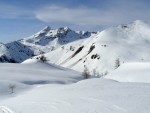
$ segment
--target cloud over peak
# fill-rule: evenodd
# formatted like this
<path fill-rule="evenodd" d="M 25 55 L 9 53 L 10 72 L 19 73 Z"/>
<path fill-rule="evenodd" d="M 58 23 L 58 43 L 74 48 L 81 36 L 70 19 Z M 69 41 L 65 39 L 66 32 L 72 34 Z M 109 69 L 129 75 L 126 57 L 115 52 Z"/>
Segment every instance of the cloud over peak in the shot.
<path fill-rule="evenodd" d="M 50 5 L 48 5 L 49 3 L 41 5 L 40 7 L 33 8 L 21 7 L 17 5 L 5 4 L 0 4 L 0 18 L 13 19 L 32 19 L 36 21 L 40 21 L 47 24 L 54 24 L 58 23 L 57 26 L 61 23 L 65 23 L 66 25 L 85 26 L 83 27 L 90 26 L 109 26 L 116 25 L 124 23 L 127 23 L 138 19 L 143 20 L 150 20 L 149 9 L 150 9 L 146 3 L 141 1 L 146 1 L 148 5 L 147 0 L 137 0 L 136 2 L 133 0 L 113 0 L 111 1 L 107 0 L 105 3 L 103 0 L 99 0 L 102 2 L 98 2 L 98 1 L 93 4 L 97 4 L 96 7 L 90 6 L 90 3 L 87 3 L 88 5 L 85 4 L 77 6 L 78 5 L 73 6 L 73 4 L 70 6 L 58 4 Z"/>
<path fill-rule="evenodd" d="M 122 23 L 136 20 L 137 19 L 150 19 L 150 16 L 147 15 L 147 9 L 136 9 L 133 7 L 125 8 L 127 7 L 119 6 L 113 6 L 107 9 L 99 8 L 80 7 L 75 7 L 71 8 L 69 7 L 65 7 L 53 5 L 49 6 L 48 6 L 41 8 L 35 12 L 35 17 L 40 20 L 46 22 L 64 22 L 79 25 L 113 25 Z"/>

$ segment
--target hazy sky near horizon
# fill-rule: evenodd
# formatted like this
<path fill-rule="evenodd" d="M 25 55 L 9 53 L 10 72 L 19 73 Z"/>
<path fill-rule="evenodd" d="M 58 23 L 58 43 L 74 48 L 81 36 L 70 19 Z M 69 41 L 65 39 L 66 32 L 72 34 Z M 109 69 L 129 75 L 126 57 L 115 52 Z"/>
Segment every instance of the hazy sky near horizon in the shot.
<path fill-rule="evenodd" d="M 120 24 L 127 23 L 131 22 L 135 20 L 140 20 L 149 21 L 150 19 L 150 12 L 149 14 L 150 8 L 150 0 L 0 0 L 0 42 L 4 42 L 4 43 L 12 41 L 30 36 L 37 32 L 47 25 L 48 25 L 53 28 L 56 28 L 66 26 L 70 27 L 71 29 L 78 30 L 82 30 L 97 31 L 110 26 L 115 26 Z"/>

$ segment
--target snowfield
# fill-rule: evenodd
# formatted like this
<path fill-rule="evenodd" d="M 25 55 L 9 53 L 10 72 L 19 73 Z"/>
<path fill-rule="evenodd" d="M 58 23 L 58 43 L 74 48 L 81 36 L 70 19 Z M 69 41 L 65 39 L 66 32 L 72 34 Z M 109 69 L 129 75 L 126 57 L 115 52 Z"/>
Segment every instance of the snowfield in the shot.
<path fill-rule="evenodd" d="M 0 113 L 149 113 L 150 109 L 150 84 L 146 83 L 140 83 L 139 78 L 144 74 L 148 77 L 148 73 L 150 73 L 149 68 L 150 63 L 137 63 L 125 64 L 116 69 L 112 75 L 108 75 L 107 79 L 103 78 L 95 78 L 91 79 L 83 80 L 80 73 L 67 69 L 51 64 L 45 63 L 32 59 L 26 61 L 21 64 L 1 64 L 0 69 L 1 76 L 0 77 L 0 86 L 1 84 L 0 93 Z M 14 90 L 14 94 L 10 93 L 10 89 L 8 87 L 9 83 L 17 85 Z M 126 83 L 118 82 L 110 79 L 115 79 L 115 73 L 118 79 L 120 75 L 122 79 L 125 79 Z M 138 83 L 128 83 L 127 78 L 132 78 L 137 78 L 133 81 Z M 140 68 L 141 65 L 144 68 Z M 143 73 L 139 73 L 141 70 Z M 144 81 L 147 82 L 147 79 Z M 144 82 L 143 78 L 142 82 Z M 127 76 L 124 75 L 127 74 Z"/>
<path fill-rule="evenodd" d="M 6 110 L 8 109 L 12 111 L 11 113 L 44 113 L 52 113 L 50 112 L 57 113 L 104 113 L 148 113 L 150 110 L 150 106 L 149 108 L 150 103 L 149 99 L 150 95 L 150 84 L 126 83 L 121 83 L 110 80 L 98 79 L 92 79 L 83 81 L 70 85 L 58 85 L 54 84 L 50 85 L 44 85 L 36 87 L 33 89 L 15 97 L 0 101 L 0 105 L 5 107 L 0 107 L 1 111 Z"/>
<path fill-rule="evenodd" d="M 127 63 L 123 64 L 116 70 L 112 72 L 112 73 L 105 77 L 106 78 L 112 79 L 115 80 L 122 82 L 137 82 L 150 83 L 150 63 L 148 62 L 135 62 L 133 63 Z"/>

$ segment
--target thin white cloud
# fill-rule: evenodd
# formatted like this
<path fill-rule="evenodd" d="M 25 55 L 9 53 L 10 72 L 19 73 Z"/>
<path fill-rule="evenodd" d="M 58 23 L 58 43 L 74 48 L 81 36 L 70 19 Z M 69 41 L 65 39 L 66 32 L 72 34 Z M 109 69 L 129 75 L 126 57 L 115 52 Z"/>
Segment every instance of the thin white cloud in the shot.
<path fill-rule="evenodd" d="M 34 11 L 28 10 L 29 9 L 24 9 L 20 7 L 15 6 L 7 4 L 0 4 L 0 18 L 12 19 L 17 18 L 27 18 L 25 19 L 29 18 L 27 19 L 32 18 L 36 17 L 34 15 Z"/>
<path fill-rule="evenodd" d="M 53 5 L 51 6 L 42 8 L 35 12 L 36 18 L 42 21 L 47 22 L 57 22 L 57 21 L 80 25 L 111 25 L 118 24 L 126 22 L 133 21 L 139 19 L 150 19 L 149 13 L 148 13 L 147 9 L 136 9 L 135 7 L 131 7 L 127 8 L 122 6 L 115 6 L 111 7 L 108 9 L 90 8 L 85 7 L 73 8 L 69 8 Z"/>
<path fill-rule="evenodd" d="M 105 15 L 100 12 L 99 10 L 95 9 L 90 9 L 85 7 L 77 8 L 68 8 L 56 6 L 51 6 L 49 7 L 48 7 L 41 9 L 40 10 L 36 12 L 36 17 L 40 20 L 47 22 L 50 22 L 61 21 L 70 23 L 83 25 L 88 24 L 96 24 L 100 22 L 105 22 L 105 20 L 106 19 L 108 15 L 106 13 Z M 99 17 L 104 17 L 102 18 Z M 105 19 L 103 18 L 105 17 Z"/>
<path fill-rule="evenodd" d="M 37 9 L 31 9 L 23 8 L 18 6 L 14 6 L 7 4 L 0 4 L 0 18 L 10 18 L 8 19 L 14 18 L 23 19 L 21 18 L 28 19 L 37 19 L 44 22 L 51 23 L 59 23 L 63 22 L 68 24 L 67 25 L 78 25 L 82 27 L 83 26 L 95 26 L 99 25 L 104 26 L 108 26 L 120 24 L 130 22 L 138 19 L 145 20 L 150 20 L 149 10 L 150 8 L 144 7 L 145 4 L 144 3 L 137 0 L 137 2 L 136 2 L 133 0 L 114 0 L 117 2 L 112 5 L 111 4 L 106 7 L 101 8 L 97 7 L 96 8 L 90 7 L 65 7 L 57 5 L 42 6 L 44 7 Z"/>

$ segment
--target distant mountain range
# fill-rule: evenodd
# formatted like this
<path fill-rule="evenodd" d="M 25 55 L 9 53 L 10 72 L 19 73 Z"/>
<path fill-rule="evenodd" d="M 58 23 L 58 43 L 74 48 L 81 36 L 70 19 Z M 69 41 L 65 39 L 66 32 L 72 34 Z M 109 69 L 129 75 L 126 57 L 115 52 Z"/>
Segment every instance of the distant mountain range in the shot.
<path fill-rule="evenodd" d="M 72 30 L 67 27 L 60 28 L 56 29 L 51 29 L 51 28 L 47 26 L 39 32 L 34 35 L 31 36 L 20 40 L 5 44 L 1 43 L 0 46 L 0 62 L 14 62 L 19 63 L 31 57 L 42 54 L 47 53 L 56 49 L 61 46 L 66 44 L 83 38 L 87 38 L 91 36 L 92 33 L 90 32 L 77 32 Z"/>
<path fill-rule="evenodd" d="M 74 31 L 67 27 L 60 28 L 56 29 L 53 29 L 47 26 L 42 30 L 34 35 L 23 39 L 6 44 L 0 43 L 0 62 L 20 63 L 30 58 L 35 59 L 40 55 L 43 54 L 47 57 L 48 62 L 80 71 L 83 71 L 85 65 L 89 70 L 91 74 L 96 72 L 102 75 L 104 75 L 115 69 L 115 63 L 118 58 L 120 64 L 127 62 L 134 62 L 138 61 L 145 62 L 150 62 L 150 24 L 139 20 L 138 20 L 128 24 L 123 24 L 116 27 L 112 27 L 102 31 L 94 32 Z"/>

